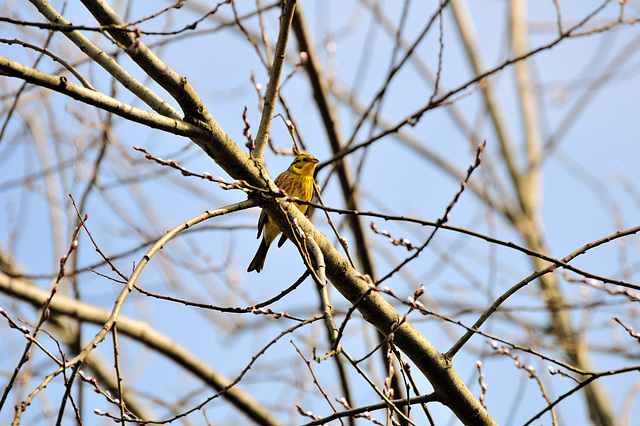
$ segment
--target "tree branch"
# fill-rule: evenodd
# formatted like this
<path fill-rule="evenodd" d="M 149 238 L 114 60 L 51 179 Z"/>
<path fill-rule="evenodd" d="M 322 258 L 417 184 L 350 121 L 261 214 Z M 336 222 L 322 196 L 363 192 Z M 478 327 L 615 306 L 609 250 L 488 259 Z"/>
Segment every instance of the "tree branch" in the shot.
<path fill-rule="evenodd" d="M 273 63 L 270 69 L 270 77 L 264 101 L 264 105 L 259 128 L 255 142 L 255 148 L 251 154 L 253 158 L 264 162 L 264 156 L 269 137 L 271 124 L 274 114 L 276 101 L 279 89 L 279 84 L 285 57 L 287 44 L 292 21 L 296 7 L 297 0 L 288 0 L 284 2 L 283 10 L 280 19 L 280 28 L 274 56 Z"/>
<path fill-rule="evenodd" d="M 13 61 L 5 57 L 0 57 L 0 73 L 12 77 L 18 78 L 25 81 L 63 94 L 81 102 L 94 106 L 117 115 L 131 121 L 174 134 L 195 138 L 204 138 L 209 137 L 210 133 L 200 127 L 185 121 L 171 118 L 134 107 L 99 92 L 68 81 L 66 77 L 48 74 Z"/>

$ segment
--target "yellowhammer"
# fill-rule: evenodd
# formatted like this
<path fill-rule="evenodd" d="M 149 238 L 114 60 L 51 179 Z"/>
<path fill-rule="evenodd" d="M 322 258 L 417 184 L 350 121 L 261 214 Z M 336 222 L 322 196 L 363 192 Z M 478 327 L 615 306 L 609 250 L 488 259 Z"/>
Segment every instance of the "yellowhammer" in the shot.
<path fill-rule="evenodd" d="M 313 195 L 313 177 L 316 165 L 320 161 L 309 154 L 299 154 L 290 165 L 288 169 L 279 175 L 274 182 L 280 189 L 284 190 L 287 195 L 298 198 L 305 201 L 309 201 Z M 258 273 L 263 269 L 267 253 L 271 244 L 281 232 L 277 224 L 270 219 L 263 209 L 258 222 L 258 230 L 257 239 L 264 230 L 263 238 L 257 251 L 246 272 L 256 271 Z M 309 206 L 301 204 L 296 204 L 297 208 L 304 214 Z"/>

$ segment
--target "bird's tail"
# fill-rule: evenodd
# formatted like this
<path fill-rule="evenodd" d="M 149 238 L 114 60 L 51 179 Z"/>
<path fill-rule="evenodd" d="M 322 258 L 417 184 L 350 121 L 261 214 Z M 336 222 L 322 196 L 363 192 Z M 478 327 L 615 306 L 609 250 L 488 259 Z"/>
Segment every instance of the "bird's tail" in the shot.
<path fill-rule="evenodd" d="M 247 272 L 250 272 L 254 270 L 258 273 L 260 273 L 264 266 L 267 254 L 269 248 L 263 238 L 260 243 L 259 247 L 253 259 L 248 267 Z"/>

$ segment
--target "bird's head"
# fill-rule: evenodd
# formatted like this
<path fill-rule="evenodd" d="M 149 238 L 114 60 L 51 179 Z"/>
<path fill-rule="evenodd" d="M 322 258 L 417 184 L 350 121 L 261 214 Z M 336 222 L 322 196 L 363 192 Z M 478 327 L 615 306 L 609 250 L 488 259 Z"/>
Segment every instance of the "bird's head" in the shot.
<path fill-rule="evenodd" d="M 314 173 L 316 164 L 320 161 L 311 155 L 307 154 L 299 154 L 294 160 L 290 166 L 289 170 L 294 173 L 306 176 L 312 176 Z"/>

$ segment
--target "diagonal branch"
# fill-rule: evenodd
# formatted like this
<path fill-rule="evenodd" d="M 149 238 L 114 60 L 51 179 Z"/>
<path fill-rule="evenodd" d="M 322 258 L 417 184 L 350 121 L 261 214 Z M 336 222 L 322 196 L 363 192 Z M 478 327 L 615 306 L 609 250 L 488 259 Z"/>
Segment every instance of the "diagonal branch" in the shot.
<path fill-rule="evenodd" d="M 21 64 L 0 56 L 0 74 L 21 79 L 27 82 L 61 93 L 81 102 L 100 108 L 134 122 L 175 134 L 195 138 L 204 138 L 210 135 L 205 129 L 182 120 L 171 118 L 134 107 L 102 93 L 68 81 L 66 77 L 48 74 Z"/>
<path fill-rule="evenodd" d="M 284 2 L 283 11 L 280 18 L 280 27 L 279 34 L 272 66 L 270 70 L 270 77 L 265 98 L 260 124 L 255 143 L 255 148 L 252 152 L 252 158 L 263 161 L 275 109 L 275 105 L 279 89 L 279 84 L 285 57 L 287 44 L 292 21 L 296 7 L 297 0 L 289 0 Z"/>
<path fill-rule="evenodd" d="M 530 275 L 505 292 L 503 295 L 496 299 L 474 324 L 469 331 L 458 340 L 447 353 L 447 358 L 452 358 L 483 324 L 498 308 L 506 299 L 533 281 L 557 269 L 558 264 L 553 264 Z M 562 263 L 567 263 L 591 249 L 610 242 L 616 239 L 636 234 L 640 232 L 640 227 L 634 227 L 608 236 L 588 244 L 568 255 L 559 261 Z M 581 365 L 576 365 L 576 367 L 584 369 Z"/>
<path fill-rule="evenodd" d="M 316 230 L 306 217 L 296 208 L 288 203 L 277 200 L 285 211 L 287 218 L 280 214 L 280 206 L 268 203 L 263 207 L 289 238 L 294 238 L 288 225 L 290 220 L 295 219 L 307 237 L 315 240 L 324 254 L 327 277 L 338 291 L 352 304 L 358 302 L 357 308 L 367 322 L 374 326 L 385 336 L 390 330 L 394 330 L 394 342 L 416 365 L 434 387 L 435 393 L 441 402 L 453 411 L 457 418 L 465 425 L 495 425 L 496 423 L 462 381 L 453 368 L 449 359 L 444 355 L 438 352 L 436 348 L 392 307 L 378 292 L 370 292 L 369 282 L 364 280 L 361 273 L 350 266 L 348 262 L 327 239 L 325 235 Z"/>
<path fill-rule="evenodd" d="M 60 29 L 67 38 L 72 42 L 84 53 L 104 69 L 126 88 L 132 93 L 148 105 L 155 111 L 162 115 L 176 119 L 180 119 L 181 115 L 166 102 L 143 84 L 138 81 L 121 67 L 117 62 L 83 35 L 79 30 L 63 31 Z M 45 1 L 30 0 L 31 2 L 43 16 L 57 27 L 73 27 L 67 20 Z"/>
<path fill-rule="evenodd" d="M 210 125 L 215 122 L 186 78 L 181 76 L 169 67 L 148 48 L 136 34 L 114 28 L 114 26 L 122 26 L 126 24 L 104 0 L 82 0 L 83 4 L 102 26 L 108 26 L 107 31 L 119 44 L 135 63 L 150 77 L 170 94 L 179 104 L 185 116 L 185 120 Z"/>

